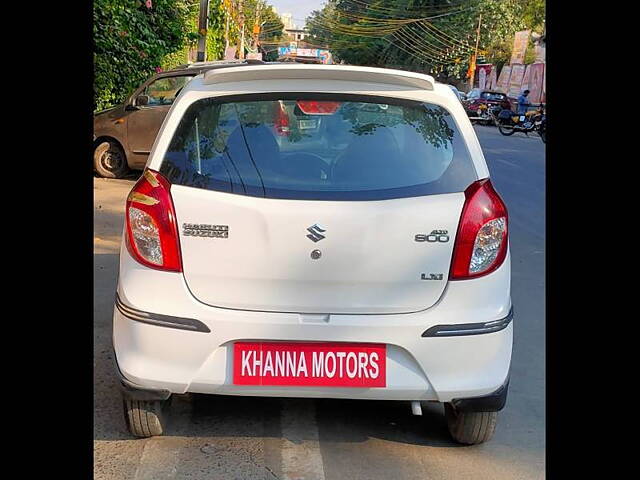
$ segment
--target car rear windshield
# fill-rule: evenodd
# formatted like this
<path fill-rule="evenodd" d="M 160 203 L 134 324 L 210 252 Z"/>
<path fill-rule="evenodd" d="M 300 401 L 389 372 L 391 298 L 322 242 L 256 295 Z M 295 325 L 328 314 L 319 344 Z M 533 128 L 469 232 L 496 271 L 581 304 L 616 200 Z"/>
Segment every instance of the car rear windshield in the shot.
<path fill-rule="evenodd" d="M 438 105 L 378 97 L 326 94 L 270 94 L 260 95 L 208 98 L 194 102 L 185 112 L 165 154 L 160 171 L 171 183 L 216 191 L 270 198 L 317 200 L 375 200 L 460 192 L 478 178 L 464 141 L 450 113 Z"/>

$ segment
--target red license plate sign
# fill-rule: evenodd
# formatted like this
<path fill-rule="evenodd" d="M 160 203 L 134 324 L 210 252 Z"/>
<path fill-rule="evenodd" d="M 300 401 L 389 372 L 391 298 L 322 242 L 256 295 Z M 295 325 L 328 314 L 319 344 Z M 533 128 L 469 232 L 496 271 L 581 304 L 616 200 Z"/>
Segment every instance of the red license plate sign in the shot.
<path fill-rule="evenodd" d="M 366 343 L 324 343 L 300 342 L 290 343 L 268 342 L 235 342 L 234 347 L 234 357 L 233 361 L 234 375 L 233 384 L 238 385 L 298 386 L 362 387 L 386 387 L 386 345 Z"/>

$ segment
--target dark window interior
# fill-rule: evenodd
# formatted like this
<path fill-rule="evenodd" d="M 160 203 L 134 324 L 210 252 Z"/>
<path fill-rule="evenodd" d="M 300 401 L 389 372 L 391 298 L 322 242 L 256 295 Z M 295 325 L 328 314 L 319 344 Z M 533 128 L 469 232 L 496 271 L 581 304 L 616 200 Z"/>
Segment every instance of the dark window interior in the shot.
<path fill-rule="evenodd" d="M 161 167 L 161 172 L 173 183 L 193 187 L 258 197 L 323 200 L 375 200 L 464 191 L 468 185 L 478 178 L 463 139 L 449 112 L 439 106 L 379 97 L 326 94 L 270 94 L 202 99 L 188 108 L 173 137 Z"/>

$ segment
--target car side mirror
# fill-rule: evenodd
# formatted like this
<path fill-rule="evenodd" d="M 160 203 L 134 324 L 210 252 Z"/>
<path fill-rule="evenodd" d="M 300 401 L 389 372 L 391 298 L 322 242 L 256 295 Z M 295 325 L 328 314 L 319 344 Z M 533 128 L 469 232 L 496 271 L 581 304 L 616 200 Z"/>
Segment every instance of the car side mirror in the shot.
<path fill-rule="evenodd" d="M 140 95 L 136 97 L 135 102 L 135 106 L 141 107 L 139 106 L 145 106 L 149 104 L 149 96 L 147 95 Z"/>
<path fill-rule="evenodd" d="M 133 111 L 137 110 L 142 106 L 148 105 L 149 101 L 149 96 L 147 95 L 140 95 L 136 97 L 131 101 L 132 102 L 125 106 L 125 110 L 129 111 Z"/>

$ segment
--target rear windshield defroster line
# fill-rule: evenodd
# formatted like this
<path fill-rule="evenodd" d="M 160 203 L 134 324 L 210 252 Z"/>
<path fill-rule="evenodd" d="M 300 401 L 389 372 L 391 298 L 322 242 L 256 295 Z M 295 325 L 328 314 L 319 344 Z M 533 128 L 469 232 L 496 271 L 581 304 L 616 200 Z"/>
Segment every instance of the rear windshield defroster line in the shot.
<path fill-rule="evenodd" d="M 247 94 L 201 99 L 189 106 L 175 131 L 159 171 L 173 184 L 215 191 L 267 198 L 312 200 L 379 200 L 461 192 L 478 177 L 464 140 L 451 114 L 441 106 L 422 102 L 380 96 L 308 92 L 289 93 Z M 316 102 L 297 103 L 303 100 Z"/>

